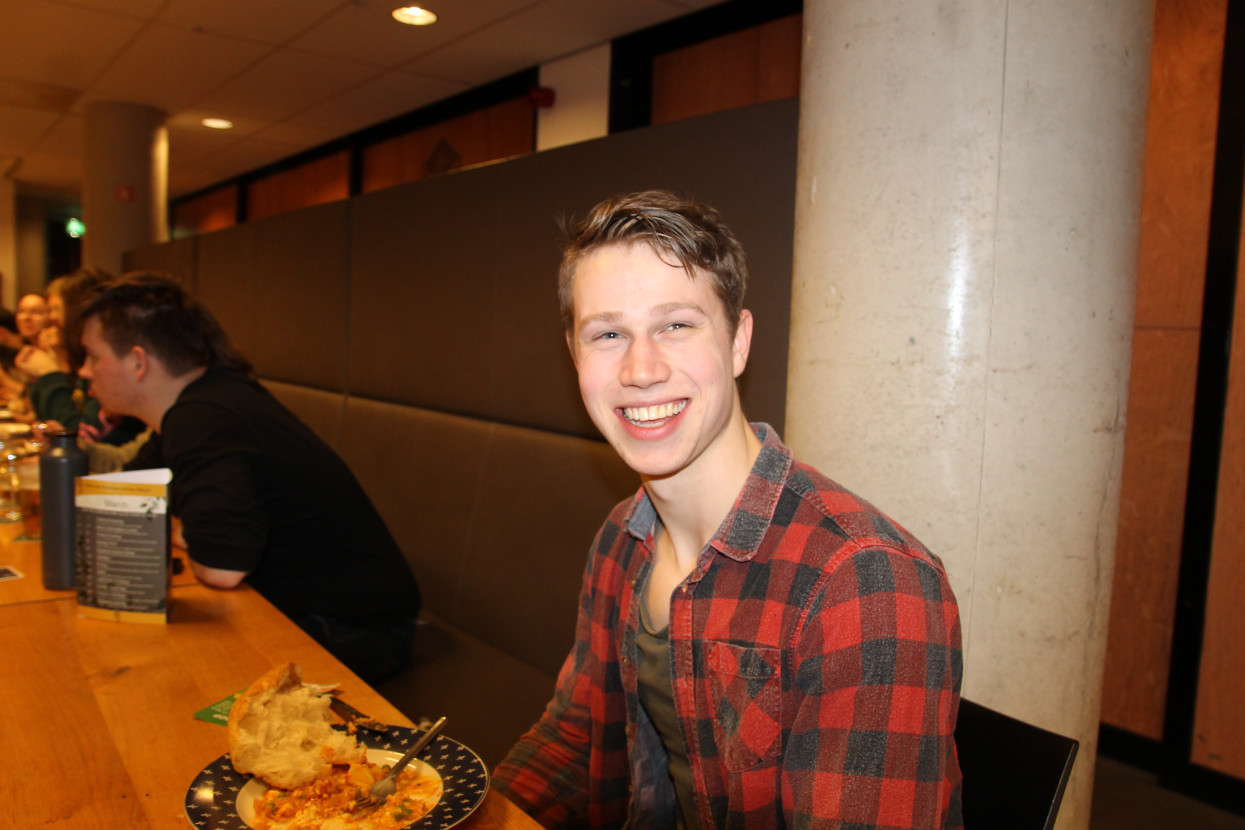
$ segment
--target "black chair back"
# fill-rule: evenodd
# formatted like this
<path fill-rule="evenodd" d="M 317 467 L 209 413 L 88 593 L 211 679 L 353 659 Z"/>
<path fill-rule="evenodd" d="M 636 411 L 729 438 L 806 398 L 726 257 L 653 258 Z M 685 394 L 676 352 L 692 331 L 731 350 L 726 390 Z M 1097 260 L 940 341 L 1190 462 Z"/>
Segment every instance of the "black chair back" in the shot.
<path fill-rule="evenodd" d="M 958 757 L 963 777 L 963 817 L 966 830 L 1049 830 L 1053 827 L 1079 745 L 1077 741 L 1029 724 L 962 698 L 955 733 Z"/>

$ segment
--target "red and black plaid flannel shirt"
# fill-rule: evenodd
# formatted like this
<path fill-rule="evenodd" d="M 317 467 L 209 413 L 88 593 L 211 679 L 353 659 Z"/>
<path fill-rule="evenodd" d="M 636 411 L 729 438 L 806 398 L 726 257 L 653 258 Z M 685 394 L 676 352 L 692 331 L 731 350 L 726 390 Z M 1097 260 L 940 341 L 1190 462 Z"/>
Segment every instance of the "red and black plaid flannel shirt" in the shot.
<path fill-rule="evenodd" d="M 738 500 L 690 577 L 673 595 L 670 622 L 674 697 L 694 777 L 700 827 L 961 828 L 960 775 L 953 736 L 962 670 L 958 609 L 941 563 L 920 542 L 872 507 L 794 458 L 769 426 L 753 425 L 765 445 Z M 548 710 L 495 771 L 493 783 L 502 793 L 550 828 L 585 813 L 594 827 L 672 828 L 675 800 L 661 743 L 637 698 L 637 635 L 640 602 L 652 561 L 655 511 L 642 489 L 633 500 L 618 505 L 598 534 L 585 572 L 574 647 L 562 669 Z"/>

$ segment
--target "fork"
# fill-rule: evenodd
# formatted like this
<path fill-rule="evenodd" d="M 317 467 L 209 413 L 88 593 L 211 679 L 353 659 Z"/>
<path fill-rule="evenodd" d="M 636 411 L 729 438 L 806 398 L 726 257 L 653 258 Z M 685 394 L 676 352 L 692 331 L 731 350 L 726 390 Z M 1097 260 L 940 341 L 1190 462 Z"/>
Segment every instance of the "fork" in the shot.
<path fill-rule="evenodd" d="M 377 801 L 383 801 L 395 792 L 397 776 L 405 766 L 419 754 L 438 734 L 446 722 L 446 717 L 442 716 L 434 723 L 402 757 L 383 778 L 373 784 L 369 791 L 371 798 Z"/>
<path fill-rule="evenodd" d="M 387 732 L 390 727 L 368 716 L 334 695 L 329 694 L 330 708 L 348 725 L 374 732 Z"/>

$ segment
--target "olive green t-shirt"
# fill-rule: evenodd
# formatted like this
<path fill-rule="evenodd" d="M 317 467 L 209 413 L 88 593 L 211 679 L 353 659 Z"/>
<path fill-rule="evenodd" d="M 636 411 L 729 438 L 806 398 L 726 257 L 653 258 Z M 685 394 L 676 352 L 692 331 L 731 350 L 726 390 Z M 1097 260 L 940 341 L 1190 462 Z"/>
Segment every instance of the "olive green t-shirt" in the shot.
<path fill-rule="evenodd" d="M 638 667 L 638 690 L 640 701 L 659 734 L 668 756 L 670 774 L 672 778 L 678 803 L 677 827 L 681 830 L 695 830 L 698 826 L 692 777 L 685 747 L 674 708 L 671 674 L 669 632 L 668 626 L 659 632 L 652 632 L 641 602 L 641 625 L 637 637 L 640 659 Z"/>

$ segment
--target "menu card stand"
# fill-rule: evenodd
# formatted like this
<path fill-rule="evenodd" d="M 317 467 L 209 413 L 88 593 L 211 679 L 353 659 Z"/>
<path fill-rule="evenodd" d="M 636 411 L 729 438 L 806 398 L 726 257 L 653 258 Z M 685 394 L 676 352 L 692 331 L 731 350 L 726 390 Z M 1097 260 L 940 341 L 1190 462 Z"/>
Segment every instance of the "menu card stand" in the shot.
<path fill-rule="evenodd" d="M 76 552 L 79 616 L 127 622 L 166 624 L 169 575 L 169 539 L 168 486 L 172 472 L 167 469 L 150 469 L 75 478 Z"/>

